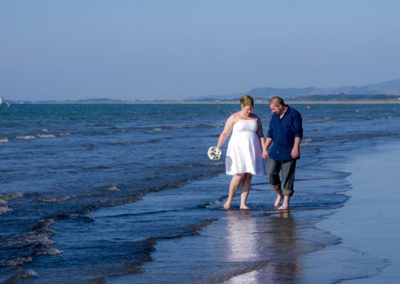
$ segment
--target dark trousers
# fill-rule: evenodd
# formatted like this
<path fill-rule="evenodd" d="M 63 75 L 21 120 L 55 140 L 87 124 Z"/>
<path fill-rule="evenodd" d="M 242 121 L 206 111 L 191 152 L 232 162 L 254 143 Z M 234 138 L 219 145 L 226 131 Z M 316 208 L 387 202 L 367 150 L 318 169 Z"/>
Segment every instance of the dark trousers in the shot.
<path fill-rule="evenodd" d="M 272 187 L 278 194 L 281 194 L 283 187 L 283 195 L 288 196 L 292 196 L 294 192 L 294 184 L 295 174 L 296 160 L 282 161 L 278 161 L 268 157 L 267 164 L 267 168 L 269 180 Z M 282 175 L 282 183 L 280 177 L 280 171 Z"/>

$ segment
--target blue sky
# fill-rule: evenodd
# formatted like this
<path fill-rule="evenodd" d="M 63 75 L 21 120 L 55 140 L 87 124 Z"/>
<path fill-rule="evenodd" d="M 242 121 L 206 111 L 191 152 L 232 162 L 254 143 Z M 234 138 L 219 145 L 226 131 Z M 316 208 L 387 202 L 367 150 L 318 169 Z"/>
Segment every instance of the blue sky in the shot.
<path fill-rule="evenodd" d="M 119 99 L 175 99 L 242 92 L 255 87 L 324 87 L 346 85 L 361 85 L 400 78 L 400 1 L 337 0 L 333 1 L 257 0 L 247 1 L 225 0 L 203 1 L 181 0 L 117 0 L 113 1 L 91 0 L 80 1 L 74 0 L 0 0 L 0 95 L 12 100 L 80 99 L 105 97 Z"/>

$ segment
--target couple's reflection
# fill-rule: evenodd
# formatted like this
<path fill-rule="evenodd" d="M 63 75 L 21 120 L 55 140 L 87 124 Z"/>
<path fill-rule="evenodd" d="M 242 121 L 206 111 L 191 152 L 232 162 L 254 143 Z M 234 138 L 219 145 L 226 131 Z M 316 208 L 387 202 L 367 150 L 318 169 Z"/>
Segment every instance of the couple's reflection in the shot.
<path fill-rule="evenodd" d="M 235 262 L 238 261 L 250 261 L 254 260 L 257 256 L 257 229 L 255 219 L 251 217 L 249 211 L 245 210 L 233 211 L 227 211 L 228 217 L 228 224 L 227 228 L 228 230 L 227 239 L 228 247 L 227 256 L 227 260 Z"/>
<path fill-rule="evenodd" d="M 272 279 L 274 283 L 296 283 L 299 276 L 299 254 L 300 248 L 298 247 L 299 243 L 297 240 L 295 222 L 288 210 L 276 210 L 276 214 L 273 215 L 271 221 L 271 229 L 270 234 L 272 242 L 273 257 L 272 266 Z"/>
<path fill-rule="evenodd" d="M 253 271 L 233 278 L 227 282 L 234 283 L 295 283 L 297 278 L 298 270 L 298 257 L 299 249 L 297 245 L 295 227 L 295 223 L 289 211 L 276 210 L 270 215 L 264 216 L 260 216 L 253 212 L 240 210 L 241 211 L 228 211 L 228 231 L 227 242 L 228 246 L 227 255 L 227 260 L 234 262 L 246 262 L 255 268 Z M 262 263 L 266 265 L 256 265 Z"/>

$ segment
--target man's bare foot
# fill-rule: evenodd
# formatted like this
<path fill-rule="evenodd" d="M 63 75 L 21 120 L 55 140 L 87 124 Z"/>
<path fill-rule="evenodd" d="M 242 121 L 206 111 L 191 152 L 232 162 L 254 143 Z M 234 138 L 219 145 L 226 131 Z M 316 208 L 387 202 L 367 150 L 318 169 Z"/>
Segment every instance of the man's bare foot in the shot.
<path fill-rule="evenodd" d="M 223 206 L 225 210 L 231 209 L 230 208 L 230 204 L 227 200 L 227 202 L 225 202 L 224 206 Z"/>
<path fill-rule="evenodd" d="M 282 206 L 281 206 L 277 209 L 281 210 L 285 210 L 289 209 L 289 204 L 287 203 L 283 203 Z"/>
<path fill-rule="evenodd" d="M 274 203 L 274 206 L 277 207 L 278 207 L 281 201 L 282 197 L 281 195 L 277 195 L 277 197 Z"/>
<path fill-rule="evenodd" d="M 240 208 L 242 210 L 249 210 L 250 208 L 246 205 L 241 205 Z"/>

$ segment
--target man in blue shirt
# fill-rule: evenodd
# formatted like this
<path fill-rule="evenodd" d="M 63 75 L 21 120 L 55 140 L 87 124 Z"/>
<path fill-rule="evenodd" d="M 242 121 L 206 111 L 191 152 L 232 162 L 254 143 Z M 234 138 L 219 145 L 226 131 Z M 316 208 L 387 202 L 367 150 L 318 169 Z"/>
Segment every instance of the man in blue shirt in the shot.
<path fill-rule="evenodd" d="M 274 205 L 280 209 L 288 209 L 290 199 L 294 192 L 293 188 L 295 175 L 296 160 L 300 158 L 300 142 L 303 137 L 302 118 L 300 113 L 296 110 L 286 105 L 281 97 L 273 97 L 269 103 L 272 114 L 269 126 L 268 134 L 264 144 L 263 153 L 263 157 L 268 159 L 268 164 L 267 168 L 270 184 L 277 194 L 277 197 Z M 283 205 L 279 206 L 283 197 Z M 282 182 L 280 178 L 280 171 L 282 174 Z"/>

